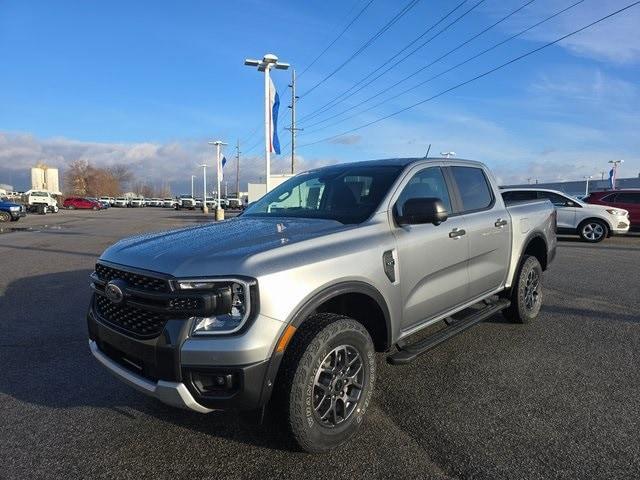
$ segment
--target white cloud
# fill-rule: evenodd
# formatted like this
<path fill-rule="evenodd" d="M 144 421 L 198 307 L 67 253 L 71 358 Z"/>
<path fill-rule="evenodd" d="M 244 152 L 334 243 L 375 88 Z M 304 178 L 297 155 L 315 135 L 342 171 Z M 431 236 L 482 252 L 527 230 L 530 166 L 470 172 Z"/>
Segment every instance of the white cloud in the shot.
<path fill-rule="evenodd" d="M 575 55 L 606 61 L 616 64 L 637 63 L 640 59 L 640 6 L 635 6 L 563 41 L 558 44 Z M 584 26 L 629 4 L 627 0 L 587 0 L 582 4 L 525 34 L 524 38 L 545 42 L 553 40 Z M 569 5 L 570 2 L 554 0 L 539 0 L 503 25 L 511 33 L 515 33 L 528 27 Z M 491 14 L 497 17 L 503 16 L 514 7 L 502 2 L 491 9 Z"/>
<path fill-rule="evenodd" d="M 208 145 L 206 140 L 186 140 L 167 143 L 110 143 L 84 142 L 61 138 L 41 138 L 25 133 L 0 132 L 0 183 L 12 184 L 19 189 L 28 188 L 30 168 L 41 162 L 53 167 L 58 167 L 63 174 L 66 166 L 73 160 L 83 159 L 96 166 L 105 167 L 121 164 L 127 165 L 133 173 L 136 180 L 142 180 L 158 186 L 168 181 L 175 194 L 185 192 L 190 188 L 191 174 L 201 177 L 202 169 L 197 166 L 203 163 L 214 165 L 212 148 Z M 241 158 L 241 189 L 247 181 L 256 182 L 263 176 L 264 158 L 256 155 Z M 335 159 L 296 156 L 297 171 L 337 162 Z M 290 157 L 283 155 L 272 157 L 272 173 L 288 173 L 290 169 Z M 225 178 L 229 183 L 229 188 L 235 190 L 235 158 L 231 151 L 227 155 L 229 162 L 225 169 Z M 211 167 L 208 171 L 209 182 L 215 181 L 215 172 Z"/>

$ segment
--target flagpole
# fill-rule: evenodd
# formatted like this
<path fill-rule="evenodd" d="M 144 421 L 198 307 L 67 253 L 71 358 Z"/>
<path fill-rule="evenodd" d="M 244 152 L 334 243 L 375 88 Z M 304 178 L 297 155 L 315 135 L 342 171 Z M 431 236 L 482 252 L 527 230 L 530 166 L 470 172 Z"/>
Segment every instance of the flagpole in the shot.
<path fill-rule="evenodd" d="M 216 220 L 224 220 L 224 212 L 221 208 L 221 181 L 222 171 L 221 160 L 220 156 L 221 146 L 225 145 L 227 144 L 220 140 L 213 141 L 209 141 L 208 144 L 216 146 L 216 151 L 217 189 Z"/>
<path fill-rule="evenodd" d="M 264 80 L 265 96 L 264 100 L 265 130 L 265 147 L 266 173 L 265 180 L 266 192 L 269 192 L 270 188 L 270 172 L 271 134 L 270 93 L 270 73 L 271 64 L 267 64 L 264 70 L 265 71 Z"/>
<path fill-rule="evenodd" d="M 273 54 L 265 54 L 262 60 L 252 59 L 245 59 L 244 64 L 247 66 L 257 67 L 260 72 L 264 71 L 264 115 L 265 137 L 265 174 L 266 172 L 265 182 L 266 192 L 270 191 L 270 159 L 272 135 L 276 132 L 271 132 L 271 118 L 270 105 L 271 101 L 270 90 L 270 68 L 285 70 L 291 66 L 287 63 L 279 62 L 277 56 Z"/>

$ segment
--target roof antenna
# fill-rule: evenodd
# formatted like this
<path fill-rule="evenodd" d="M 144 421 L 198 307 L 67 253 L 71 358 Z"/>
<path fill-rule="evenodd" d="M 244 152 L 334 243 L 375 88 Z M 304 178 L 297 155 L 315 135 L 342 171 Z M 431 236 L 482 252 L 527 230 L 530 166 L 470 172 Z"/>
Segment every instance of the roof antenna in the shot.
<path fill-rule="evenodd" d="M 427 151 L 424 158 L 428 158 L 429 153 L 431 148 L 431 144 L 429 144 Z"/>

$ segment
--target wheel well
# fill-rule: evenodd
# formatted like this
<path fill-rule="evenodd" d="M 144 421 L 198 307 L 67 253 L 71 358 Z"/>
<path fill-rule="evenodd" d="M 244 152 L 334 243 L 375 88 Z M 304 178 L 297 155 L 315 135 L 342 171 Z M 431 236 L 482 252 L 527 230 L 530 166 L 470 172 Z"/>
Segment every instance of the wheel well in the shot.
<path fill-rule="evenodd" d="M 540 237 L 535 237 L 528 243 L 523 253 L 525 255 L 529 255 L 533 256 L 537 258 L 541 265 L 543 270 L 546 270 L 547 266 L 547 247 L 546 243 L 544 239 Z"/>
<path fill-rule="evenodd" d="M 329 299 L 318 306 L 314 311 L 318 313 L 323 312 L 335 313 L 350 317 L 363 324 L 371 336 L 375 346 L 376 351 L 386 351 L 389 346 L 389 333 L 387 330 L 387 320 L 383 310 L 376 300 L 364 293 L 344 293 Z"/>

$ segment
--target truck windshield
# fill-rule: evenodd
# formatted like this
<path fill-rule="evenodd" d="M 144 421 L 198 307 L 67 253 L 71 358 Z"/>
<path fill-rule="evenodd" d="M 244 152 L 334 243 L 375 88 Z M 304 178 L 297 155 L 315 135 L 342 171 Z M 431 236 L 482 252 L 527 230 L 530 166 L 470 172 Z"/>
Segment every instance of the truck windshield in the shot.
<path fill-rule="evenodd" d="M 244 216 L 253 217 L 285 217 L 326 219 L 335 220 L 345 224 L 361 223 L 370 217 L 375 211 L 402 169 L 398 166 L 351 166 L 333 167 L 300 174 L 283 183 L 258 200 L 245 211 Z"/>

